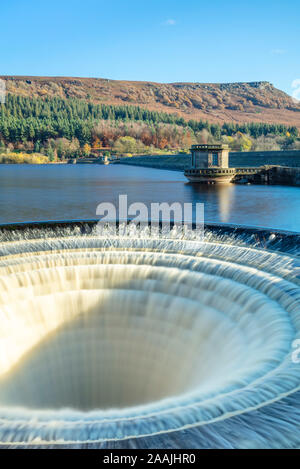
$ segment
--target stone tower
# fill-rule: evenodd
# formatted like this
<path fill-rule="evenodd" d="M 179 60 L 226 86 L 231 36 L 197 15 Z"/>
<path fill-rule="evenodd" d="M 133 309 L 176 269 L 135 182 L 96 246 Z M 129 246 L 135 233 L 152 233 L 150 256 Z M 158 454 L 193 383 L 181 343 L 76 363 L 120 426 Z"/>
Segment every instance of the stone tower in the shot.
<path fill-rule="evenodd" d="M 220 183 L 229 182 L 231 181 L 235 174 L 235 168 L 229 168 L 229 150 L 228 145 L 218 144 L 201 144 L 199 145 L 193 145 L 191 149 L 191 164 L 190 168 L 185 170 L 185 176 L 192 182 Z"/>

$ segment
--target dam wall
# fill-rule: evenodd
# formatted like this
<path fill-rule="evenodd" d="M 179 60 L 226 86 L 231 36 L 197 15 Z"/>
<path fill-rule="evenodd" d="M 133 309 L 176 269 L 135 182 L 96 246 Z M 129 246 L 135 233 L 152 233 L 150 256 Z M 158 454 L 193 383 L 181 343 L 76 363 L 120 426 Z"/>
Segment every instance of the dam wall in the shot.
<path fill-rule="evenodd" d="M 269 184 L 291 185 L 296 186 L 300 186 L 300 167 L 295 168 L 287 167 L 272 167 L 269 171 Z"/>
<path fill-rule="evenodd" d="M 300 167 L 300 150 L 295 150 L 291 151 L 286 151 L 242 152 L 229 152 L 229 167 L 258 167 L 266 165 L 276 165 L 288 167 Z M 120 158 L 120 163 L 124 164 L 148 167 L 170 170 L 177 170 L 182 171 L 191 165 L 191 155 L 186 155 L 179 154 L 177 155 L 149 155 Z"/>
<path fill-rule="evenodd" d="M 250 173 L 248 174 L 244 172 L 242 167 L 236 169 L 236 174 L 232 181 L 236 183 L 249 183 L 260 184 L 279 185 L 300 186 L 300 167 L 269 166 L 265 165 L 265 166 L 255 168 L 255 172 Z"/>
<path fill-rule="evenodd" d="M 232 167 L 254 166 L 257 167 L 267 165 L 276 165 L 290 167 L 300 167 L 300 150 L 292 150 L 288 151 L 264 151 L 242 152 L 229 152 L 229 166 Z"/>
<path fill-rule="evenodd" d="M 185 155 L 151 155 L 128 157 L 122 157 L 118 163 L 123 164 L 138 166 L 149 167 L 158 169 L 183 171 L 186 168 L 190 166 L 191 162 L 191 154 Z"/>

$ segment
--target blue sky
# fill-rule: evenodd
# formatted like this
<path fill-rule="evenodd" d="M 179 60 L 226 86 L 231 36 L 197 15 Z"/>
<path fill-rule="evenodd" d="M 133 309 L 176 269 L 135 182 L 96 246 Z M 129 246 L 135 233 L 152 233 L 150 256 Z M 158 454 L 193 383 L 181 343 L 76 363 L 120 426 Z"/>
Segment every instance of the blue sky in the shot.
<path fill-rule="evenodd" d="M 268 80 L 291 95 L 291 83 L 300 77 L 300 0 L 254 0 L 247 2 L 232 0 L 223 1 L 181 0 L 109 0 L 50 0 L 11 0 L 0 4 L 1 23 L 0 28 L 1 53 L 0 74 L 5 75 L 87 76 L 117 79 L 168 82 L 188 81 L 193 82 L 222 82 Z"/>

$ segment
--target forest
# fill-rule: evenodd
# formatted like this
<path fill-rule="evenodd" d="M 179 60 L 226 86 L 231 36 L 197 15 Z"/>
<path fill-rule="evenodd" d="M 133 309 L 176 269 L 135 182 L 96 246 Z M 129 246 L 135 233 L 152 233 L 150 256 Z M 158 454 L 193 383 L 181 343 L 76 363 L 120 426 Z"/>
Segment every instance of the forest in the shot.
<path fill-rule="evenodd" d="M 112 152 L 119 155 L 164 153 L 169 152 L 187 152 L 192 144 L 221 142 L 229 144 L 231 151 L 296 149 L 300 148 L 298 129 L 294 126 L 289 127 L 281 124 L 255 123 L 233 123 L 213 124 L 206 121 L 186 120 L 178 115 L 161 112 L 150 111 L 137 106 L 118 106 L 95 104 L 79 99 L 65 99 L 56 97 L 32 98 L 8 94 L 5 104 L 0 105 L 0 154 L 16 151 L 46 155 L 50 161 L 61 159 L 92 155 L 94 150 L 103 148 L 107 152 Z"/>

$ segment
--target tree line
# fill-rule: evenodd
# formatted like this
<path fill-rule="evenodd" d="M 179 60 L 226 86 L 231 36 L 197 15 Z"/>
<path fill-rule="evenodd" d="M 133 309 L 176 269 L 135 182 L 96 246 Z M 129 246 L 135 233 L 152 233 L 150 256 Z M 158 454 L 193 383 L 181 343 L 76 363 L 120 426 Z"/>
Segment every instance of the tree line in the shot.
<path fill-rule="evenodd" d="M 15 149 L 25 145 L 25 149 L 45 153 L 51 147 L 54 151 L 56 147 L 55 141 L 63 139 L 72 143 L 75 152 L 79 149 L 98 146 L 114 146 L 119 139 L 129 136 L 138 142 L 137 148 L 141 151 L 153 148 L 165 149 L 170 148 L 188 148 L 189 144 L 210 141 L 227 141 L 241 142 L 241 134 L 246 135 L 251 139 L 275 138 L 279 137 L 292 144 L 298 137 L 298 129 L 294 126 L 286 126 L 282 124 L 252 123 L 239 124 L 235 123 L 214 124 L 201 120 L 186 120 L 178 115 L 146 110 L 140 107 L 132 106 L 115 106 L 103 104 L 95 104 L 78 99 L 65 99 L 57 97 L 33 98 L 19 96 L 8 94 L 5 104 L 0 105 L 0 145 L 5 146 L 9 144 Z"/>

